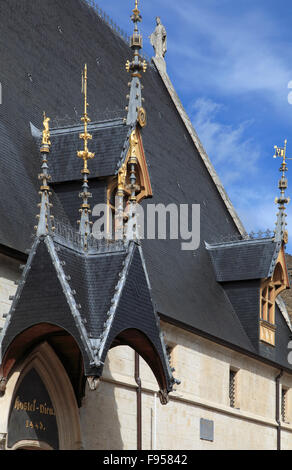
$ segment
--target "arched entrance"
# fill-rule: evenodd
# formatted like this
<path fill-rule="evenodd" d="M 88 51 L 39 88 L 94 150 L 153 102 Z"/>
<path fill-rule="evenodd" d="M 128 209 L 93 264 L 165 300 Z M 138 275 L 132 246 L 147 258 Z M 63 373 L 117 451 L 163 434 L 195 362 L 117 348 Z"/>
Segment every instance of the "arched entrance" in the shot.
<path fill-rule="evenodd" d="M 6 423 L 7 434 L 6 445 L 7 450 L 75 450 L 81 448 L 81 437 L 78 408 L 74 392 L 71 383 L 63 366 L 56 354 L 48 343 L 43 342 L 30 353 L 23 362 L 15 367 L 7 383 L 6 393 L 0 400 L 1 427 Z"/>

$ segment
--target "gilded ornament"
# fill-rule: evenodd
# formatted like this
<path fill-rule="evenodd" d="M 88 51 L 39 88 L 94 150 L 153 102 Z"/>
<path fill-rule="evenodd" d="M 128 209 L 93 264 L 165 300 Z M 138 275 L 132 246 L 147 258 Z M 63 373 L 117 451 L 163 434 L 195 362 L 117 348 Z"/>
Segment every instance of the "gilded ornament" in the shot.
<path fill-rule="evenodd" d="M 133 157 L 137 157 L 137 153 L 138 141 L 137 135 L 135 130 L 133 130 L 130 137 L 130 156 Z"/>
<path fill-rule="evenodd" d="M 46 116 L 46 114 L 44 111 L 44 118 L 43 125 L 44 127 L 42 135 L 43 135 L 42 141 L 42 145 L 45 146 L 49 146 L 51 145 L 50 138 L 50 131 L 49 126 L 50 118 Z"/>
<path fill-rule="evenodd" d="M 142 128 L 146 126 L 147 124 L 147 115 L 146 110 L 142 107 L 140 107 L 138 113 L 138 120 L 139 124 Z"/>

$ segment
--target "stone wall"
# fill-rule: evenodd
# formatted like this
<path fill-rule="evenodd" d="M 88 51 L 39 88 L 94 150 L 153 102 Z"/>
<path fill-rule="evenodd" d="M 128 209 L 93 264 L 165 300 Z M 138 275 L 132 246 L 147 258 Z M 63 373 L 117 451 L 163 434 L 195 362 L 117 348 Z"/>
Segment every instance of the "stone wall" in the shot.
<path fill-rule="evenodd" d="M 173 347 L 171 361 L 176 370 L 175 376 L 181 380 L 181 384 L 171 396 L 169 404 L 165 406 L 161 405 L 157 396 L 158 389 L 156 381 L 148 365 L 140 358 L 142 386 L 142 435 L 143 449 L 154 449 L 155 443 L 157 449 L 275 449 L 277 441 L 277 424 L 275 420 L 275 411 L 276 391 L 275 378 L 280 371 L 272 367 L 166 323 L 161 323 L 166 335 L 166 342 Z M 110 350 L 106 363 L 103 377 L 97 390 L 93 392 L 87 387 L 80 414 L 83 444 L 84 449 L 136 449 L 137 429 L 137 387 L 134 377 L 134 351 L 124 346 Z M 14 281 L 20 278 L 19 262 L 0 255 L 0 328 L 3 323 L 2 314 L 8 312 L 11 302 L 8 297 L 15 294 L 16 288 Z M 292 411 L 292 376 L 285 373 L 280 382 L 287 390 L 286 422 L 282 424 L 282 449 L 292 449 Z M 202 418 L 214 422 L 214 441 L 210 442 L 200 439 L 200 422 Z M 236 372 L 236 393 L 235 408 L 230 407 L 229 390 L 229 380 L 230 368 Z"/>
<path fill-rule="evenodd" d="M 141 359 L 141 375 L 143 391 L 142 403 L 143 413 L 142 419 L 143 425 L 142 435 L 143 449 L 152 450 L 156 440 L 157 450 L 174 449 L 276 449 L 277 441 L 277 424 L 275 420 L 276 389 L 275 378 L 280 371 L 262 363 L 180 329 L 163 323 L 163 329 L 166 333 L 166 339 L 174 348 L 172 354 L 172 362 L 176 369 L 175 376 L 181 380 L 181 384 L 171 396 L 169 404 L 165 406 L 161 405 L 156 395 L 158 388 L 154 376 L 146 363 Z M 136 449 L 136 384 L 134 378 L 134 351 L 125 346 L 114 349 L 109 353 L 100 387 L 96 392 L 87 391 L 80 413 L 84 449 Z M 200 439 L 200 422 L 202 418 L 214 422 L 214 441 L 210 442 Z M 287 421 L 292 423 L 292 377 L 286 374 L 281 380 L 282 385 L 289 389 L 287 400 Z M 229 379 L 230 367 L 237 372 L 236 381 L 236 408 L 230 407 L 229 390 Z M 292 425 L 283 422 L 282 439 L 282 448 L 292 449 Z M 155 424 L 155 407 L 156 411 L 156 427 Z M 155 440 L 155 427 L 157 431 Z"/>

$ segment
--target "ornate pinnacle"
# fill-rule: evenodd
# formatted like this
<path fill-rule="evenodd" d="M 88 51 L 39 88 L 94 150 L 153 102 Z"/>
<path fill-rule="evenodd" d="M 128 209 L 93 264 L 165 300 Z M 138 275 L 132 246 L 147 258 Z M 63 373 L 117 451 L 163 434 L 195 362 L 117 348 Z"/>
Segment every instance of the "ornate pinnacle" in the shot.
<path fill-rule="evenodd" d="M 90 172 L 88 168 L 88 160 L 93 159 L 96 154 L 89 152 L 88 147 L 88 140 L 92 140 L 92 135 L 88 133 L 88 124 L 90 120 L 87 109 L 88 109 L 87 94 L 87 64 L 84 68 L 84 72 L 82 75 L 82 91 L 84 95 L 84 114 L 81 119 L 84 124 L 84 132 L 80 134 L 80 139 L 84 140 L 84 149 L 77 152 L 77 156 L 83 159 L 83 169 L 80 171 L 83 176 L 83 185 L 82 187 L 83 191 L 78 195 L 82 200 L 80 211 L 81 216 L 78 222 L 80 225 L 79 232 L 82 236 L 82 240 L 85 251 L 88 249 L 88 239 L 91 232 L 89 216 L 91 212 L 90 207 L 88 200 L 92 196 L 89 191 L 88 180 L 88 176 Z"/>
<path fill-rule="evenodd" d="M 50 210 L 52 206 L 49 199 L 50 193 L 49 181 L 51 178 L 48 171 L 48 166 L 47 155 L 49 154 L 51 145 L 50 138 L 50 131 L 49 126 L 50 118 L 46 116 L 46 113 L 44 112 L 43 130 L 42 137 L 42 142 L 40 150 L 42 157 L 42 171 L 38 177 L 41 182 L 40 192 L 39 193 L 41 196 L 41 201 L 39 205 L 41 214 L 37 215 L 38 220 L 38 224 L 35 228 L 37 232 L 38 237 L 47 235 L 48 233 L 52 232 L 56 229 L 53 225 L 54 217 L 50 215 Z"/>
<path fill-rule="evenodd" d="M 132 60 L 128 60 L 125 65 L 126 71 L 132 75 L 132 80 L 130 85 L 129 104 L 126 109 L 128 111 L 127 122 L 128 125 L 135 125 L 138 120 L 142 128 L 146 123 L 146 119 L 140 123 L 139 117 L 139 112 L 142 108 L 143 112 L 142 115 L 146 117 L 146 113 L 142 105 L 142 87 L 140 81 L 141 73 L 147 71 L 147 62 L 141 58 L 140 53 L 143 43 L 142 36 L 139 32 L 138 28 L 138 24 L 142 19 L 138 6 L 138 0 L 135 0 L 135 6 L 131 19 L 134 24 L 134 31 L 131 40 L 130 45 L 134 53 L 134 56 Z"/>
<path fill-rule="evenodd" d="M 282 162 L 281 166 L 279 170 L 282 174 L 281 178 L 279 181 L 279 187 L 281 195 L 275 199 L 275 203 L 279 205 L 279 211 L 277 215 L 277 218 L 275 234 L 275 241 L 279 242 L 282 241 L 287 244 L 288 240 L 288 233 L 286 229 L 287 224 L 285 221 L 287 215 L 285 212 L 286 208 L 286 204 L 290 203 L 290 198 L 286 196 L 285 192 L 288 186 L 288 181 L 285 174 L 288 170 L 286 160 L 292 160 L 286 156 L 287 140 L 285 140 L 283 148 L 276 146 L 274 147 L 275 151 L 273 158 L 282 158 Z"/>

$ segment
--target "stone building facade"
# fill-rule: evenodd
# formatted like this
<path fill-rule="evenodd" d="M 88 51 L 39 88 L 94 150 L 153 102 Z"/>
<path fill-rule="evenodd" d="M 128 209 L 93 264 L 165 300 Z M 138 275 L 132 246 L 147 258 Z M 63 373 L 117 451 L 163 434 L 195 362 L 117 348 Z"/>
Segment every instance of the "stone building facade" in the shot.
<path fill-rule="evenodd" d="M 128 45 L 117 28 L 88 0 L 77 0 L 40 2 L 36 0 L 1 0 L 0 11 L 8 50 L 0 50 L 4 101 L 0 108 L 1 141 L 0 178 L 0 322 L 0 448 L 6 450 L 25 449 L 144 450 L 292 449 L 292 368 L 289 361 L 290 319 L 279 294 L 290 287 L 285 257 L 285 207 L 286 203 L 285 148 L 277 150 L 282 158 L 279 207 L 275 232 L 256 240 L 247 235 L 183 107 L 166 71 L 166 31 L 159 19 L 151 40 L 155 50 L 155 57 L 150 63 L 141 56 L 142 38 L 138 27 L 141 17 L 137 1 L 133 13 L 134 32 Z M 181 240 L 140 240 L 135 210 L 139 206 L 151 204 L 201 204 L 201 241 L 197 250 L 181 250 Z M 89 225 L 96 215 L 94 206 L 101 203 L 116 216 L 114 230 L 121 238 L 94 240 Z M 81 68 L 84 96 L 79 92 Z M 76 231 L 78 213 L 81 223 Z"/>

